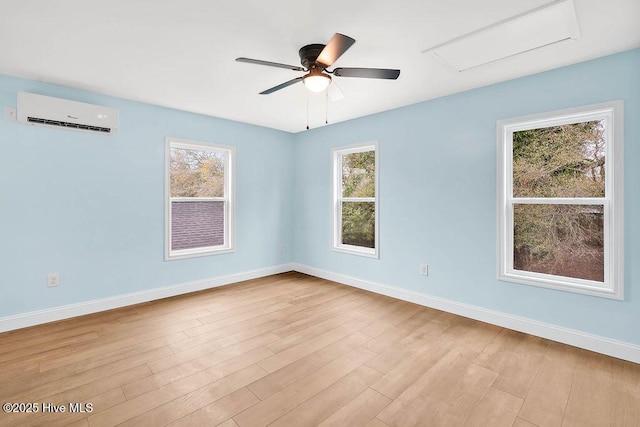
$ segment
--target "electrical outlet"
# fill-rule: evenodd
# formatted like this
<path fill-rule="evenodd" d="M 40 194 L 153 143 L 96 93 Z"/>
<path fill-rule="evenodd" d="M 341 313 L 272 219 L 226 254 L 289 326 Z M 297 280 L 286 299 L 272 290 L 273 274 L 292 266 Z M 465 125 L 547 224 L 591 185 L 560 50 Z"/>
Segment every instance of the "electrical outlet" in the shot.
<path fill-rule="evenodd" d="M 4 111 L 5 115 L 4 114 L 5 119 L 10 120 L 16 120 L 16 108 L 10 107 L 5 107 Z"/>
<path fill-rule="evenodd" d="M 59 274 L 60 273 L 51 273 L 47 275 L 47 286 L 50 287 L 55 287 L 59 286 L 60 279 Z"/>
<path fill-rule="evenodd" d="M 280 248 L 279 249 L 280 253 L 284 253 L 285 251 L 285 246 L 284 244 L 280 244 Z"/>
<path fill-rule="evenodd" d="M 419 267 L 420 275 L 427 276 L 428 276 L 428 265 L 425 263 L 421 263 Z"/>

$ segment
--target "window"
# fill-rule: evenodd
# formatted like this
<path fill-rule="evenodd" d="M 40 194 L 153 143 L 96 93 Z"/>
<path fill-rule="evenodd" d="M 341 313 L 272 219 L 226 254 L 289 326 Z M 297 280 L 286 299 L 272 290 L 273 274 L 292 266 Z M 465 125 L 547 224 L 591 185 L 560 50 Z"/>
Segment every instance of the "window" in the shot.
<path fill-rule="evenodd" d="M 623 168 L 622 101 L 607 103 L 519 118 L 499 121 L 497 125 L 498 135 L 498 279 L 508 281 L 618 299 L 623 299 L 623 195 L 622 188 Z"/>
<path fill-rule="evenodd" d="M 332 246 L 334 250 L 372 257 L 378 257 L 378 205 L 377 199 L 378 191 L 378 162 L 377 158 L 378 146 L 377 141 L 364 144 L 338 148 L 332 150 L 333 173 L 332 198 Z"/>
<path fill-rule="evenodd" d="M 166 139 L 166 259 L 170 259 L 209 255 L 215 253 L 230 252 L 234 250 L 234 212 L 233 185 L 234 147 L 218 146 L 170 138 Z"/>

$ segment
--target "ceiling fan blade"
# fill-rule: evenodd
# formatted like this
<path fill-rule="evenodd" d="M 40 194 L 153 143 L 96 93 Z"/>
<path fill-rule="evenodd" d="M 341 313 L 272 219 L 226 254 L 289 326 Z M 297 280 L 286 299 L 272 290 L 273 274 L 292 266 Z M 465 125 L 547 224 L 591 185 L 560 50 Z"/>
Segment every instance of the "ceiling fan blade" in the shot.
<path fill-rule="evenodd" d="M 326 67 L 330 66 L 341 56 L 355 43 L 355 39 L 352 38 L 336 32 L 328 43 L 323 49 L 316 60 L 318 62 Z"/>
<path fill-rule="evenodd" d="M 389 79 L 396 80 L 400 74 L 400 70 L 394 69 L 387 69 L 365 68 L 337 68 L 332 71 L 335 76 L 346 77 L 371 78 L 380 79 Z"/>
<path fill-rule="evenodd" d="M 331 100 L 331 101 L 335 102 L 341 100 L 345 98 L 344 94 L 339 87 L 335 82 L 336 81 L 332 81 L 329 86 L 328 89 L 328 95 Z"/>
<path fill-rule="evenodd" d="M 266 90 L 260 93 L 262 95 L 270 94 L 274 92 L 282 89 L 292 85 L 300 81 L 302 81 L 302 77 L 298 77 L 276 86 Z"/>
<path fill-rule="evenodd" d="M 306 71 L 305 69 L 299 66 L 290 65 L 286 64 L 279 63 L 267 61 L 259 60 L 248 58 L 241 57 L 236 59 L 237 62 L 242 62 L 254 64 L 267 66 L 287 69 L 295 71 Z"/>

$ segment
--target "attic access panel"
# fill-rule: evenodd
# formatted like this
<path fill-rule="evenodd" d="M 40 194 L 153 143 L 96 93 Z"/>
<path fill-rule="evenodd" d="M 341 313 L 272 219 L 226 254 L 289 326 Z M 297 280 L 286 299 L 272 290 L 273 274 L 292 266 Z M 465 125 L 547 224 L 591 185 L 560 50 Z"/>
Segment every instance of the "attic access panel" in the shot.
<path fill-rule="evenodd" d="M 486 64 L 546 46 L 580 38 L 580 33 L 574 8 L 571 0 L 562 0 L 507 19 L 456 38 L 445 43 L 426 49 L 422 53 L 431 53 L 450 65 L 458 71 L 465 71 Z"/>

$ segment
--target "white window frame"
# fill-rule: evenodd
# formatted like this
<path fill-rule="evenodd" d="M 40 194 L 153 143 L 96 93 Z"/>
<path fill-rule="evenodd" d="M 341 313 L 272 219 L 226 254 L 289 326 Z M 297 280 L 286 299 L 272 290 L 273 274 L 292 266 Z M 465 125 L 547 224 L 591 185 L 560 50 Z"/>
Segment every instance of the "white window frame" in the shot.
<path fill-rule="evenodd" d="M 624 276 L 623 179 L 623 101 L 611 101 L 609 102 L 497 121 L 497 178 L 498 280 L 620 300 L 624 298 Z M 605 120 L 606 152 L 605 198 L 513 198 L 513 154 L 512 143 L 513 133 L 518 131 L 590 121 Z M 604 206 L 604 282 L 518 270 L 513 269 L 513 206 L 517 204 L 595 204 Z"/>
<path fill-rule="evenodd" d="M 335 251 L 373 258 L 379 258 L 379 146 L 378 141 L 370 141 L 368 142 L 333 148 L 331 152 L 332 175 L 331 208 L 331 249 Z M 342 156 L 344 155 L 363 152 L 374 151 L 375 155 L 375 197 L 365 198 L 342 198 Z M 368 248 L 352 245 L 342 244 L 342 201 L 353 202 L 361 201 L 368 202 L 374 202 L 375 220 L 374 230 L 375 234 L 375 248 Z"/>
<path fill-rule="evenodd" d="M 167 137 L 165 141 L 165 261 L 234 252 L 235 248 L 235 147 L 188 140 L 179 138 Z M 171 148 L 178 148 L 201 151 L 220 152 L 224 154 L 225 161 L 224 174 L 224 197 L 198 198 L 172 198 L 170 194 L 170 172 Z M 172 200 L 190 200 L 225 201 L 224 241 L 222 245 L 176 250 L 172 250 L 171 234 L 172 230 L 171 219 Z"/>

